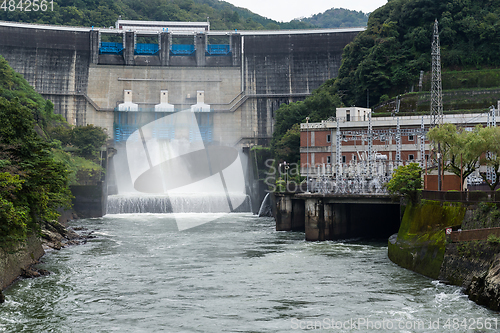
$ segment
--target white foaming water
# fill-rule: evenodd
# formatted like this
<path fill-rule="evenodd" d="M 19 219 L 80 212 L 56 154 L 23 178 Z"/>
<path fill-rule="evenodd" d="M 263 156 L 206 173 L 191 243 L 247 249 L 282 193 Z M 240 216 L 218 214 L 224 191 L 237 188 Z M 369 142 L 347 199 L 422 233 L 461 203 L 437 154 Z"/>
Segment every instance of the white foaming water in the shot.
<path fill-rule="evenodd" d="M 117 182 L 118 195 L 108 196 L 107 214 L 154 213 L 218 213 L 247 212 L 251 211 L 250 197 L 245 193 L 245 176 L 239 152 L 233 147 L 218 145 L 205 146 L 194 114 L 188 109 L 154 121 L 143 126 L 129 137 L 125 146 L 117 147 L 116 163 L 113 163 Z M 168 124 L 171 132 L 170 137 L 160 139 L 155 134 L 161 124 Z M 212 217 L 206 215 L 204 223 L 212 221 Z M 185 227 L 178 225 L 180 231 Z"/>
<path fill-rule="evenodd" d="M 122 194 L 109 196 L 107 206 L 107 214 L 124 214 L 147 213 L 228 213 L 228 201 L 225 193 L 210 193 L 212 194 L 202 193 L 198 194 L 194 193 L 182 193 L 170 195 L 152 195 L 132 193 L 130 194 Z M 234 207 L 233 211 L 240 212 L 246 212 L 250 211 L 250 207 L 249 196 L 242 193 L 231 193 L 230 195 L 243 203 L 238 207 Z"/>

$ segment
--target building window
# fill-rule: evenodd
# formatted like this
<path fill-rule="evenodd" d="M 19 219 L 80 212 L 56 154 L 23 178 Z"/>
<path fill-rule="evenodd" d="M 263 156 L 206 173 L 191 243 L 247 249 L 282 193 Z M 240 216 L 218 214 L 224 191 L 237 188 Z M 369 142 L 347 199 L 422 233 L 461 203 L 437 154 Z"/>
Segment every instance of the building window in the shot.
<path fill-rule="evenodd" d="M 347 110 L 346 113 L 346 121 L 350 121 L 350 110 Z"/>
<path fill-rule="evenodd" d="M 352 156 L 352 159 L 355 163 L 357 158 L 357 157 L 354 153 Z"/>
<path fill-rule="evenodd" d="M 409 135 L 408 138 L 409 141 L 414 141 L 414 135 Z"/>
<path fill-rule="evenodd" d="M 429 160 L 429 155 L 427 154 L 425 154 L 425 160 Z"/>
<path fill-rule="evenodd" d="M 327 164 L 331 164 L 331 156 L 327 156 Z"/>
<path fill-rule="evenodd" d="M 331 142 L 331 134 L 327 134 L 326 140 L 328 144 L 329 143 Z"/>
<path fill-rule="evenodd" d="M 346 163 L 346 157 L 344 154 L 342 157 L 342 163 Z"/>
<path fill-rule="evenodd" d="M 411 161 L 415 160 L 414 159 L 414 155 L 413 154 L 409 154 L 408 159 Z"/>

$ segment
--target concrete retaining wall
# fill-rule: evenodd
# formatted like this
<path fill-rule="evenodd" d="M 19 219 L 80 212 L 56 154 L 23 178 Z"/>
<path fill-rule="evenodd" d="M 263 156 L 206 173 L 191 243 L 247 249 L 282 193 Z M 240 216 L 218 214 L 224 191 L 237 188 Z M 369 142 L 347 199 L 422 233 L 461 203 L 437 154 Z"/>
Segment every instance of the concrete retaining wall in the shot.
<path fill-rule="evenodd" d="M 74 197 L 72 201 L 73 205 L 73 211 L 77 214 L 79 218 L 92 218 L 101 217 L 106 214 L 107 196 L 106 186 L 102 183 L 98 185 L 77 185 L 69 186 Z"/>

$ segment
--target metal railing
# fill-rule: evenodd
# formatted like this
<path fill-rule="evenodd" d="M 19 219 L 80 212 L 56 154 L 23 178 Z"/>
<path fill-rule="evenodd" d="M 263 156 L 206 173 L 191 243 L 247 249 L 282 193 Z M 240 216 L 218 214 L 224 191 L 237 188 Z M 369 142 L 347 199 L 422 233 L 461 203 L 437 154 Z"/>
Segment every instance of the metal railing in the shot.
<path fill-rule="evenodd" d="M 424 190 L 422 193 L 422 199 L 439 201 L 454 202 L 474 203 L 479 202 L 500 202 L 500 192 L 492 191 L 433 191 Z"/>

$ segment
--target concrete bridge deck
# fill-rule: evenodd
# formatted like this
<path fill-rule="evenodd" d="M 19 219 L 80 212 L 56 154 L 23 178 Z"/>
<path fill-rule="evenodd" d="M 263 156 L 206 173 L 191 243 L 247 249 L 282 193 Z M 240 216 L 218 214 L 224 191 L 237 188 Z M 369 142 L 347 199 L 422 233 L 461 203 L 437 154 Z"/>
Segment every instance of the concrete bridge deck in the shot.
<path fill-rule="evenodd" d="M 400 203 L 388 195 L 377 194 L 359 195 L 325 195 L 314 193 L 303 193 L 299 194 L 291 193 L 274 193 L 276 227 L 276 231 L 304 231 L 306 240 L 311 241 L 319 241 L 355 238 L 387 238 L 399 230 L 400 222 Z"/>

